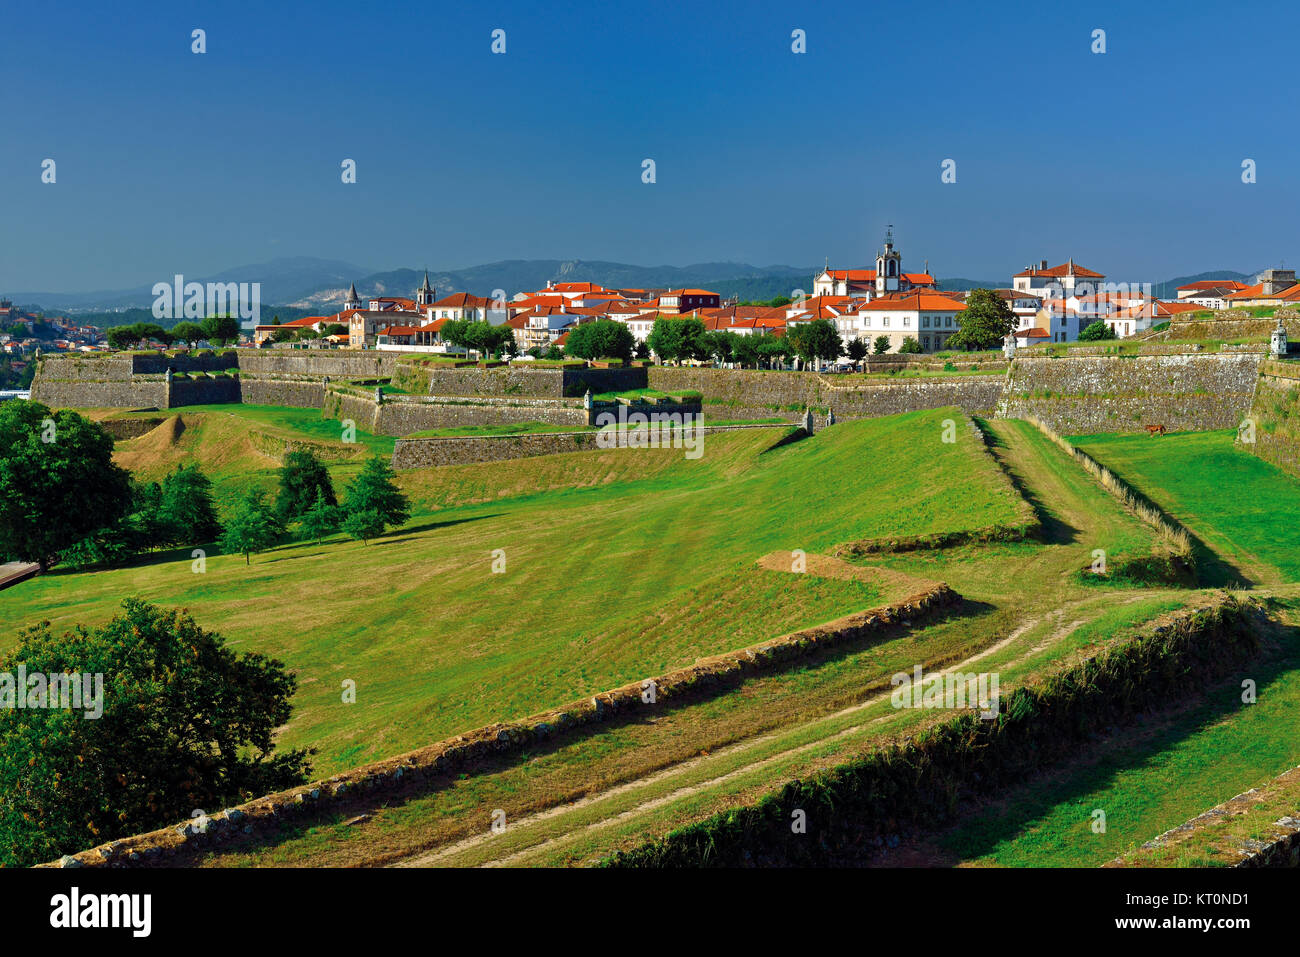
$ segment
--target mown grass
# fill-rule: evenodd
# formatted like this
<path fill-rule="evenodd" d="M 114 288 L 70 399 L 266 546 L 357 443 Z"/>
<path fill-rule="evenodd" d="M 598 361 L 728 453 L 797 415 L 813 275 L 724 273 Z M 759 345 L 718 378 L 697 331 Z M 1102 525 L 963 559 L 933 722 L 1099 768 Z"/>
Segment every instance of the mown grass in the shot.
<path fill-rule="evenodd" d="M 1243 580 L 1266 584 L 1300 580 L 1300 526 L 1292 518 L 1300 496 L 1300 480 L 1235 446 L 1233 431 L 1178 433 L 1154 438 L 1143 435 L 1092 435 L 1072 437 L 1071 441 L 1110 469 L 1198 536 L 1217 555 L 1201 565 L 1219 579 L 1214 584 Z"/>
<path fill-rule="evenodd" d="M 680 451 L 615 450 L 601 455 L 644 459 L 649 477 L 497 498 L 488 494 L 495 472 L 471 466 L 433 470 L 417 478 L 414 497 L 423 509 L 405 527 L 367 545 L 342 539 L 282 546 L 245 565 L 241 556 L 209 556 L 204 574 L 192 573 L 190 556 L 92 573 L 56 572 L 8 590 L 0 610 L 0 641 L 9 645 L 20 626 L 48 617 L 58 628 L 107 620 L 124 594 L 190 608 L 202 625 L 219 631 L 240 648 L 282 657 L 299 675 L 296 714 L 282 735 L 287 744 L 315 744 L 322 774 L 409 749 L 491 721 L 519 717 L 712 654 L 869 607 L 875 597 L 858 582 L 764 576 L 752 567 L 757 557 L 780 548 L 823 551 L 843 537 L 917 533 L 1004 520 L 1015 502 L 965 429 L 953 445 L 939 439 L 950 408 L 837 426 L 810 439 L 771 449 L 775 433 L 757 429 L 706 442 L 703 459 L 686 460 Z M 863 508 L 861 463 L 868 448 L 880 480 L 871 491 L 873 508 Z M 480 484 L 486 503 L 455 504 L 460 475 Z M 342 682 L 356 681 L 357 703 L 341 703 Z M 506 572 L 492 573 L 496 550 L 504 550 Z M 431 497 L 454 500 L 436 512 L 427 510 Z"/>
<path fill-rule="evenodd" d="M 1146 841 L 1249 788 L 1260 785 L 1300 763 L 1300 739 L 1294 734 L 1294 716 L 1300 705 L 1300 637 L 1292 630 L 1277 653 L 1267 660 L 1252 663 L 1242 674 L 1257 682 L 1257 703 L 1243 704 L 1240 676 L 1212 688 L 1196 706 L 1167 719 L 1155 719 L 1080 756 L 1080 762 L 1022 788 L 944 836 L 938 845 L 950 856 L 971 864 L 1020 867 L 1097 866 L 1135 849 Z M 1105 812 L 1105 832 L 1093 830 L 1094 811 Z"/>

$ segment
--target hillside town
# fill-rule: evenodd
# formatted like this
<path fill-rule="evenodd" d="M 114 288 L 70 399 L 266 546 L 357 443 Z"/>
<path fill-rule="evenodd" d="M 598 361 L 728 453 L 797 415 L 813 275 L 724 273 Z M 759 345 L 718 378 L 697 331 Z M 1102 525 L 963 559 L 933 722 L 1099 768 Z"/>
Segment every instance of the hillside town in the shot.
<path fill-rule="evenodd" d="M 824 319 L 839 333 L 845 356 L 852 355 L 854 342 L 875 353 L 935 353 L 947 350 L 974 289 L 943 289 L 926 262 L 921 271 L 907 271 L 890 226 L 871 266 L 826 267 L 812 278 L 811 291 L 797 288 L 767 303 L 741 302 L 704 288 L 613 288 L 593 282 L 549 282 L 542 288 L 486 297 L 460 291 L 439 296 L 427 274 L 412 296 L 361 296 L 352 282 L 338 312 L 247 326 L 241 345 L 262 348 L 344 348 L 463 355 L 469 350 L 444 335 L 448 322 L 485 322 L 510 329 L 514 355 L 523 359 L 562 355 L 572 329 L 602 319 L 626 325 L 643 358 L 655 356 L 648 343 L 657 318 L 697 319 L 706 332 L 722 331 L 741 336 L 781 337 L 801 325 Z M 1105 274 L 1069 259 L 1053 267 L 1045 258 L 1013 274 L 1006 286 L 991 290 L 1016 318 L 1010 348 L 1077 341 L 1090 325 L 1104 324 L 1106 338 L 1131 338 L 1185 313 L 1300 304 L 1300 287 L 1293 269 L 1274 268 L 1261 271 L 1252 285 L 1236 280 L 1199 280 L 1178 287 L 1173 300 L 1154 297 L 1149 283 L 1111 282 Z M 28 311 L 0 299 L 0 352 L 10 360 L 4 385 L 17 384 L 28 359 L 40 352 L 108 351 L 103 329 Z M 168 345 L 145 336 L 141 346 Z"/>
<path fill-rule="evenodd" d="M 454 354 L 465 351 L 442 335 L 447 322 L 469 320 L 509 326 L 519 356 L 563 349 L 571 329 L 602 318 L 627 325 L 639 347 L 646 343 L 657 317 L 697 318 L 707 331 L 728 331 L 742 336 L 783 335 L 793 327 L 822 318 L 837 328 L 846 352 L 854 339 L 885 351 L 942 352 L 957 329 L 971 290 L 943 290 L 927 266 L 920 272 L 907 272 L 890 230 L 876 255 L 874 267 L 825 268 L 813 278 L 811 294 L 799 289 L 769 304 L 744 304 L 702 288 L 652 289 L 612 288 L 591 282 L 548 282 L 546 287 L 493 298 L 458 292 L 439 297 L 426 275 L 413 297 L 360 297 L 353 283 L 339 312 L 254 327 L 251 341 L 258 347 L 293 341 L 300 333 L 311 345 Z M 1070 260 L 1053 267 L 1044 259 L 1014 274 L 1008 286 L 993 290 L 1016 316 L 1015 347 L 1076 341 L 1089 325 L 1101 321 L 1114 338 L 1132 337 L 1185 312 L 1300 303 L 1294 270 L 1267 269 L 1252 286 L 1235 280 L 1201 281 L 1178 287 L 1176 300 L 1158 300 L 1146 284 L 1109 282 L 1105 274 Z"/>

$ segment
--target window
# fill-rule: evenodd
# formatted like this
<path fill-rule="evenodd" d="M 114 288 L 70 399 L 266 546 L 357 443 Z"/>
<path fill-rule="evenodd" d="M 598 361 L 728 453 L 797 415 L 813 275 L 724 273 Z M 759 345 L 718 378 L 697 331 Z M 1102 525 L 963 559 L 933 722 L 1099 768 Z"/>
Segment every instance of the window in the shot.
<path fill-rule="evenodd" d="M 921 321 L 922 328 L 929 328 L 930 324 L 930 317 L 924 316 Z"/>
<path fill-rule="evenodd" d="M 890 325 L 889 317 L 885 316 L 882 320 L 882 327 L 887 329 Z"/>
<path fill-rule="evenodd" d="M 910 327 L 910 317 L 903 317 L 902 323 L 904 328 Z"/>
<path fill-rule="evenodd" d="M 950 315 L 946 317 L 945 327 L 950 328 L 953 326 L 953 316 Z"/>
<path fill-rule="evenodd" d="M 922 345 L 924 349 L 929 350 L 930 346 L 930 337 L 927 335 L 923 335 L 922 340 Z"/>

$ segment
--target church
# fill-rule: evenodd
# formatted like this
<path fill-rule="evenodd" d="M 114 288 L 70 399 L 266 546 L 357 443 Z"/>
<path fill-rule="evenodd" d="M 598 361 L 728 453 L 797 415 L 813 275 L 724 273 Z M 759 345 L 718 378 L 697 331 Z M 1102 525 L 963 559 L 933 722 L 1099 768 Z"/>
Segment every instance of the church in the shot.
<path fill-rule="evenodd" d="M 902 271 L 901 255 L 895 248 L 890 224 L 882 247 L 877 253 L 875 269 L 830 269 L 828 265 L 814 280 L 813 296 L 846 296 L 870 301 L 894 293 L 904 293 L 914 290 L 937 291 L 937 282 L 929 272 L 927 262 L 925 271 L 920 273 L 906 273 Z"/>

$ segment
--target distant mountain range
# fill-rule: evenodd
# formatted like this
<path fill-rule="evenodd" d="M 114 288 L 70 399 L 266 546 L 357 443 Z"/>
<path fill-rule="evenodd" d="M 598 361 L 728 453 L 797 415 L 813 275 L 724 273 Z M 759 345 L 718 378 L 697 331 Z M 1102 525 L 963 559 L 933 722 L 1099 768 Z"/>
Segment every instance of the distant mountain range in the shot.
<path fill-rule="evenodd" d="M 440 297 L 460 291 L 488 297 L 501 288 L 509 298 L 517 292 L 545 288 L 548 282 L 593 282 L 613 288 L 662 288 L 703 287 L 742 301 L 767 301 L 802 287 L 810 296 L 816 268 L 779 265 L 759 267 L 741 263 L 702 263 L 685 266 L 642 266 L 602 261 L 558 260 L 507 260 L 455 270 L 429 270 L 430 280 Z M 279 306 L 284 314 L 302 315 L 337 311 L 343 305 L 349 285 L 354 282 L 360 296 L 412 296 L 425 275 L 423 270 L 408 268 L 377 272 L 345 262 L 307 257 L 291 257 L 232 269 L 210 276 L 186 275 L 187 282 L 261 282 L 262 309 Z M 153 303 L 152 285 L 129 289 L 79 293 L 0 291 L 21 307 L 49 312 L 96 313 L 88 322 L 115 324 L 111 316 L 105 321 L 99 314 L 149 307 Z M 1252 280 L 1255 274 L 1221 270 L 1178 277 L 1153 284 L 1153 294 L 1162 298 L 1174 298 L 1176 286 L 1207 279 Z M 1006 287 L 1010 280 L 979 280 L 951 278 L 939 280 L 940 288 L 953 291 L 982 287 Z"/>

